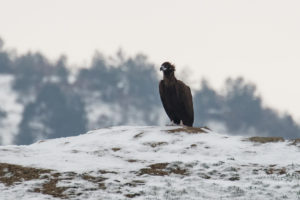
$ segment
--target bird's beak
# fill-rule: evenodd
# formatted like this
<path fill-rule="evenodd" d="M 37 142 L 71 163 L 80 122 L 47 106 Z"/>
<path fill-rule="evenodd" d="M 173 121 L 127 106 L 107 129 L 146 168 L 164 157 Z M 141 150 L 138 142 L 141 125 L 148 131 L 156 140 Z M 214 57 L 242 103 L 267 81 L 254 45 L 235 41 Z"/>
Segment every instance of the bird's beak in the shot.
<path fill-rule="evenodd" d="M 164 70 L 168 69 L 163 66 L 161 66 L 160 69 L 160 71 L 166 71 Z"/>

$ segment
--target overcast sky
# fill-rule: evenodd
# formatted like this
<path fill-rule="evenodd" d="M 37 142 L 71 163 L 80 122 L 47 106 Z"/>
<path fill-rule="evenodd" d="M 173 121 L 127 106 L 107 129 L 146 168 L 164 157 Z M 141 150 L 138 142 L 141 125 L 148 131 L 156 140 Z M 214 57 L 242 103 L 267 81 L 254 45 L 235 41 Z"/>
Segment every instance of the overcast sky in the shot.
<path fill-rule="evenodd" d="M 139 52 L 146 54 L 152 62 L 158 65 L 167 60 L 175 63 L 179 71 L 189 68 L 192 73 L 188 73 L 191 84 L 203 77 L 207 78 L 215 88 L 221 88 L 226 77 L 233 77 L 242 76 L 258 85 L 259 92 L 262 96 L 265 104 L 275 107 L 282 112 L 287 111 L 293 114 L 298 122 L 300 119 L 300 69 L 300 0 L 180 0 L 57 0 L 0 0 L 0 36 L 5 42 L 5 48 L 16 48 L 19 54 L 30 50 L 35 52 L 40 51 L 53 60 L 58 58 L 62 54 L 68 55 L 69 64 L 87 65 L 96 49 L 108 56 L 114 54 L 120 47 L 129 55 L 134 55 Z"/>

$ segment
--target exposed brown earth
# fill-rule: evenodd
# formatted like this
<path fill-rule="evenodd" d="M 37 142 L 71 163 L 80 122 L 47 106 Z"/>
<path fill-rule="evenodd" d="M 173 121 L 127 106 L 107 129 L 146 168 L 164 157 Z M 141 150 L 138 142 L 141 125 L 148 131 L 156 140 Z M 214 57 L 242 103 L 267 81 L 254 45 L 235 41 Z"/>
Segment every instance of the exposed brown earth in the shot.
<path fill-rule="evenodd" d="M 291 140 L 291 143 L 289 144 L 294 145 L 300 144 L 300 138 L 295 139 Z"/>
<path fill-rule="evenodd" d="M 251 137 L 247 139 L 249 140 L 248 141 L 259 143 L 265 143 L 280 142 L 284 142 L 285 140 L 281 137 Z"/>
<path fill-rule="evenodd" d="M 191 127 L 183 126 L 185 127 L 175 128 L 177 129 L 167 130 L 168 134 L 169 133 L 184 132 L 192 134 L 204 133 L 208 133 L 210 129 L 206 127 Z"/>
<path fill-rule="evenodd" d="M 188 173 L 186 169 L 182 169 L 178 167 L 174 168 L 168 168 L 166 167 L 170 164 L 168 163 L 158 163 L 150 165 L 149 164 L 148 168 L 143 168 L 139 171 L 138 175 L 144 175 L 144 174 L 156 176 L 163 176 L 172 174 L 187 175 L 188 175 Z"/>
<path fill-rule="evenodd" d="M 165 142 L 153 142 L 149 143 L 144 143 L 144 145 L 147 145 L 152 147 L 153 148 L 164 145 L 167 145 L 169 143 Z"/>
<path fill-rule="evenodd" d="M 97 184 L 99 189 L 105 190 L 106 188 L 104 181 L 107 179 L 103 177 L 96 177 L 86 174 L 77 174 L 73 172 L 58 173 L 52 170 L 46 169 L 40 169 L 29 167 L 25 167 L 18 165 L 4 163 L 0 163 L 0 183 L 2 183 L 9 187 L 16 184 L 20 184 L 25 181 L 35 180 L 45 180 L 45 182 L 40 186 L 35 187 L 32 192 L 40 193 L 50 195 L 57 198 L 66 199 L 70 197 L 64 192 L 73 187 L 57 187 L 57 183 L 62 180 L 72 180 L 76 178 L 80 178 L 87 181 Z M 115 173 L 117 172 L 103 171 L 98 171 L 102 174 L 111 173 Z"/>
<path fill-rule="evenodd" d="M 28 167 L 23 167 L 19 165 L 16 165 L 4 163 L 0 163 L 0 182 L 4 183 L 7 186 L 9 186 L 19 182 L 32 180 L 34 179 L 38 179 L 43 175 L 48 174 L 52 171 L 51 170 L 43 169 L 39 169 Z M 48 176 L 43 176 L 46 177 Z"/>

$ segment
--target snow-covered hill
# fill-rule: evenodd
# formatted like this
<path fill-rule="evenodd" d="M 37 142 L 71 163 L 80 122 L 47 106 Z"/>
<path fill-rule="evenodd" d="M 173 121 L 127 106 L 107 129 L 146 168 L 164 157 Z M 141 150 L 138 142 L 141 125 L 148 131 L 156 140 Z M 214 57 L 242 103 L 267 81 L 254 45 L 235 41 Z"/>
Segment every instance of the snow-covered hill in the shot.
<path fill-rule="evenodd" d="M 74 137 L 63 138 L 41 141 L 28 146 L 0 146 L 0 200 L 23 199 L 60 199 L 64 198 L 73 199 L 163 199 L 284 199 L 300 199 L 300 140 L 286 141 L 280 138 L 248 138 L 218 134 L 203 128 L 163 127 L 143 127 L 121 126 L 91 131 L 85 134 Z"/>

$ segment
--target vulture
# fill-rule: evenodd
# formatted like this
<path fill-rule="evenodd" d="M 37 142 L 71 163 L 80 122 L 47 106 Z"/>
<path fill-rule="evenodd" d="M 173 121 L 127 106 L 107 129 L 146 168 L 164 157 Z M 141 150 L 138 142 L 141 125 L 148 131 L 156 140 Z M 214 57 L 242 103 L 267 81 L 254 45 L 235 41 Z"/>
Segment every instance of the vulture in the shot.
<path fill-rule="evenodd" d="M 159 86 L 159 91 L 162 103 L 165 110 L 167 114 L 170 119 L 172 124 L 183 125 L 192 127 L 194 120 L 194 116 L 192 96 L 190 88 L 184 83 L 176 78 L 174 74 L 175 70 L 175 66 L 168 62 L 164 62 L 160 67 L 160 71 L 163 71 L 163 80 L 160 81 Z"/>

